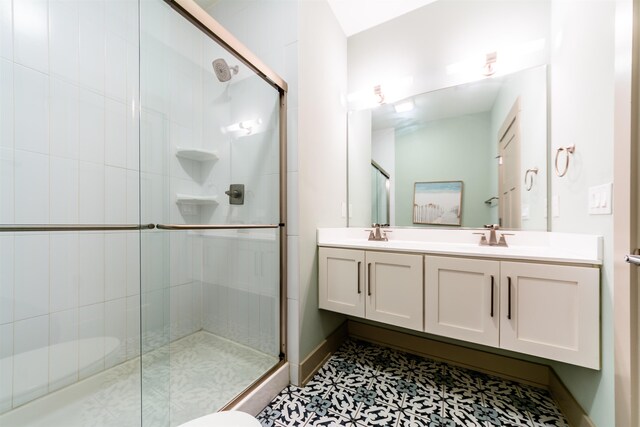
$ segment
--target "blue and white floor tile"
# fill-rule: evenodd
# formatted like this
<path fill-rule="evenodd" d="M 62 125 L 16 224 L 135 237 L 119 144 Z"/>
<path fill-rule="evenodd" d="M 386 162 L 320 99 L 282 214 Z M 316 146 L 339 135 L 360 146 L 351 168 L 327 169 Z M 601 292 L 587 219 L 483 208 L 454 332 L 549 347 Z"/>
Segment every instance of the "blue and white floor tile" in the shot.
<path fill-rule="evenodd" d="M 491 427 L 495 426 L 514 427 L 538 427 L 545 426 L 568 427 L 567 421 L 553 400 L 548 391 L 481 373 L 364 342 L 350 339 L 332 356 L 305 387 L 288 386 L 257 416 L 263 427 L 342 426 L 362 427 L 371 426 L 400 427 Z"/>

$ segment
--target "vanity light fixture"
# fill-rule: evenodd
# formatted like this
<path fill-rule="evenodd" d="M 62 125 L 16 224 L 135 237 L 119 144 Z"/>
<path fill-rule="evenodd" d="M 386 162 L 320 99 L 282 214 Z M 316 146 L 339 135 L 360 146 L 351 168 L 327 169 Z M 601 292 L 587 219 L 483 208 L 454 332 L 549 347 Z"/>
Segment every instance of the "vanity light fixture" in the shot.
<path fill-rule="evenodd" d="M 497 59 L 497 52 L 493 51 L 495 52 L 487 53 L 485 59 L 485 63 L 483 67 L 483 74 L 486 76 L 490 76 L 494 74 L 495 74 L 496 70 L 495 71 Z"/>
<path fill-rule="evenodd" d="M 255 127 L 259 126 L 262 122 L 261 118 L 256 118 L 258 119 L 252 120 L 242 121 L 222 128 L 222 132 L 226 134 L 227 133 L 238 132 L 242 131 L 246 132 L 244 136 L 252 134 Z"/>
<path fill-rule="evenodd" d="M 408 99 L 410 100 L 394 104 L 394 108 L 396 113 L 402 113 L 410 111 L 414 109 L 415 105 L 413 99 Z"/>
<path fill-rule="evenodd" d="M 376 98 L 377 103 L 379 104 L 383 104 L 385 100 L 385 98 L 380 85 L 376 85 L 375 87 L 374 85 L 374 94 Z"/>

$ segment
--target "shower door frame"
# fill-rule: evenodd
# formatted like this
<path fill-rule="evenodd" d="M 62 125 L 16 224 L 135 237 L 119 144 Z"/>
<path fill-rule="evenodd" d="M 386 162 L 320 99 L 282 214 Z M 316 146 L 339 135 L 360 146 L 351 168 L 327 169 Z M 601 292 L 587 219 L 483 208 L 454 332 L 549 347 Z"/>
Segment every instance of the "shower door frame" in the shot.
<path fill-rule="evenodd" d="M 278 228 L 280 232 L 279 250 L 280 260 L 279 264 L 280 322 L 279 326 L 280 340 L 280 347 L 279 362 L 230 402 L 221 409 L 223 410 L 232 408 L 259 386 L 262 382 L 284 366 L 287 362 L 287 221 L 287 97 L 288 87 L 287 82 L 265 64 L 244 45 L 193 0 L 164 0 L 170 6 L 258 75 L 279 92 L 279 222 L 276 226 L 268 225 L 194 225 L 194 229 Z M 183 229 L 190 226 L 178 225 L 165 225 L 157 224 L 156 227 L 162 229 Z"/>

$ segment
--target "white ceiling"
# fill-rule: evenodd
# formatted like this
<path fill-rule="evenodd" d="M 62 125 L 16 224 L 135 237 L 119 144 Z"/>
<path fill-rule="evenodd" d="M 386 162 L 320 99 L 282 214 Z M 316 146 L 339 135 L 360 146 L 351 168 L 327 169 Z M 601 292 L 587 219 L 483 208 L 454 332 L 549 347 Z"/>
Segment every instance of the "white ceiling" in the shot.
<path fill-rule="evenodd" d="M 435 1 L 436 0 L 328 0 L 328 2 L 347 37 L 355 34 L 385 22 Z"/>

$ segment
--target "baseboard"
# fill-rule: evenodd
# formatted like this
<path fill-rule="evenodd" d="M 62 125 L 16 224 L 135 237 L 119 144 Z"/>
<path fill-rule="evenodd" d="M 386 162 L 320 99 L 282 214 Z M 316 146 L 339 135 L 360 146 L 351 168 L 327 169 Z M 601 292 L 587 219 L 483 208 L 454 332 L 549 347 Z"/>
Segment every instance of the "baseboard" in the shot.
<path fill-rule="evenodd" d="M 572 427 L 595 427 L 593 421 L 589 418 L 580 405 L 575 399 L 557 375 L 554 370 L 550 368 L 549 382 L 548 386 L 549 390 Z"/>
<path fill-rule="evenodd" d="M 261 412 L 263 408 L 267 406 L 278 394 L 282 390 L 289 384 L 289 364 L 285 363 L 276 371 L 263 381 L 254 389 L 237 403 L 231 407 L 224 409 L 242 411 L 255 416 Z"/>
<path fill-rule="evenodd" d="M 348 335 L 347 321 L 345 321 L 306 357 L 300 364 L 299 378 L 302 387 L 311 379 L 324 363 L 329 356 L 336 351 L 341 344 L 345 341 Z"/>
<path fill-rule="evenodd" d="M 530 384 L 548 389 L 567 418 L 569 424 L 573 427 L 595 427 L 595 425 L 565 386 L 550 366 L 516 359 L 479 350 L 471 349 L 430 339 L 355 321 L 349 320 L 347 324 L 349 336 L 422 356 L 445 361 L 454 364 L 519 382 Z"/>

